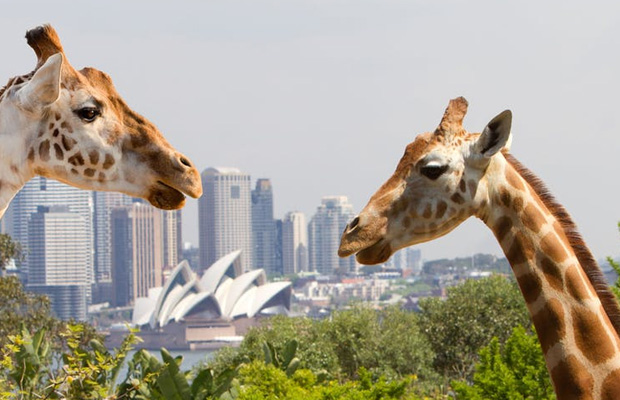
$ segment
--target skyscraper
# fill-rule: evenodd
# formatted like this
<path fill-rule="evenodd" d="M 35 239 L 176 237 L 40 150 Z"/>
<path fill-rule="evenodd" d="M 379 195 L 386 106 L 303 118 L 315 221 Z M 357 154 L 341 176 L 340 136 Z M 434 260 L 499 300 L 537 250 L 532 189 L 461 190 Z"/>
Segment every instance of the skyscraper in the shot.
<path fill-rule="evenodd" d="M 74 318 L 78 320 L 86 320 L 86 294 L 90 285 L 89 278 L 85 267 L 90 257 L 89 250 L 90 234 L 88 220 L 78 213 L 70 211 L 68 206 L 39 206 L 37 212 L 31 214 L 28 225 L 28 245 L 29 253 L 28 290 L 48 295 L 52 303 L 52 307 L 59 318 L 64 319 Z"/>
<path fill-rule="evenodd" d="M 289 212 L 284 217 L 282 221 L 282 255 L 283 273 L 286 275 L 296 274 L 300 272 L 308 271 L 308 239 L 307 235 L 308 229 L 305 216 L 302 212 Z"/>
<path fill-rule="evenodd" d="M 318 208 L 309 225 L 309 260 L 311 269 L 322 274 L 326 274 L 356 272 L 357 266 L 354 257 L 343 258 L 339 258 L 337 252 L 341 234 L 349 220 L 354 217 L 353 208 L 346 196 L 329 196 L 323 197 L 321 205 Z"/>
<path fill-rule="evenodd" d="M 113 208 L 130 205 L 132 204 L 132 198 L 126 195 L 115 192 L 93 192 L 93 199 L 94 207 L 93 220 L 94 242 L 95 246 L 94 257 L 94 267 L 95 283 L 93 287 L 93 303 L 99 303 L 110 302 L 112 298 L 112 242 L 111 219 L 111 212 Z"/>
<path fill-rule="evenodd" d="M 251 197 L 250 176 L 235 168 L 209 168 L 202 172 L 203 195 L 199 200 L 199 228 L 200 268 L 206 268 L 223 256 L 235 250 L 243 250 L 240 258 L 242 267 L 246 272 L 254 268 L 252 262 Z"/>
<path fill-rule="evenodd" d="M 87 259 L 83 266 L 89 284 L 94 283 L 94 267 L 93 214 L 93 198 L 91 192 L 69 186 L 54 180 L 50 180 L 44 177 L 36 176 L 27 183 L 16 196 L 10 206 L 11 210 L 12 224 L 8 224 L 10 228 L 8 232 L 14 239 L 22 244 L 26 250 L 26 258 L 22 264 L 22 276 L 24 280 L 28 279 L 29 253 L 28 228 L 31 215 L 37 212 L 37 206 L 46 206 L 63 205 L 67 207 L 69 212 L 78 214 L 83 217 L 86 228 L 89 233 L 86 241 L 83 245 L 87 255 Z M 90 300 L 90 288 L 88 288 L 87 295 Z"/>
<path fill-rule="evenodd" d="M 163 257 L 163 267 L 167 269 L 172 269 L 181 261 L 182 255 L 182 217 L 181 210 L 175 210 L 171 211 L 162 211 Z"/>
<path fill-rule="evenodd" d="M 138 297 L 147 297 L 149 288 L 162 286 L 163 252 L 163 220 L 162 211 L 142 202 L 138 201 L 129 206 L 120 207 L 112 210 L 111 219 L 113 249 L 112 254 L 112 271 L 114 292 L 113 301 L 113 306 L 125 306 L 130 304 Z"/>
<path fill-rule="evenodd" d="M 273 195 L 271 182 L 267 179 L 257 179 L 255 189 L 251 191 L 252 207 L 252 226 L 253 248 L 253 264 L 255 268 L 263 268 L 269 276 L 282 273 L 277 270 L 276 255 L 276 230 L 275 221 L 273 215 Z"/>

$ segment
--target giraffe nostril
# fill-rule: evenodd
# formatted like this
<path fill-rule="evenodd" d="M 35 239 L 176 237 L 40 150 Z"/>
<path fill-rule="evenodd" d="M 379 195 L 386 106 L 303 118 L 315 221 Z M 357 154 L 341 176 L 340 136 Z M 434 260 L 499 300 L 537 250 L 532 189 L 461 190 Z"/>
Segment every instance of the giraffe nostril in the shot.
<path fill-rule="evenodd" d="M 350 231 L 354 229 L 358 226 L 359 222 L 359 217 L 357 216 L 349 223 L 348 230 Z"/>
<path fill-rule="evenodd" d="M 191 162 L 186 158 L 182 156 L 179 161 L 185 166 L 188 167 L 192 167 Z"/>

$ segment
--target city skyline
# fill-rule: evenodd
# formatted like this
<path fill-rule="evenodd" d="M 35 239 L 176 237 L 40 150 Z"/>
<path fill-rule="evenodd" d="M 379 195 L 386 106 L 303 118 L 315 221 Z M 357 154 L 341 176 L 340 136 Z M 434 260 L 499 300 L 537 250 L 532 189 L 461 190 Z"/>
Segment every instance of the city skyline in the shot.
<path fill-rule="evenodd" d="M 288 210 L 299 210 L 309 215 L 323 195 L 347 195 L 356 212 L 362 209 L 371 194 L 389 177 L 405 147 L 417 133 L 434 130 L 449 99 L 463 94 L 471 103 L 465 127 L 477 132 L 497 113 L 509 107 L 513 112 L 513 154 L 547 183 L 551 191 L 570 212 L 597 258 L 618 254 L 618 188 L 613 184 L 617 168 L 615 149 L 620 148 L 620 121 L 616 117 L 620 57 L 610 50 L 620 45 L 619 6 L 608 2 L 522 2 L 514 4 L 481 1 L 440 3 L 362 0 L 354 5 L 346 1 L 295 1 L 183 2 L 182 8 L 162 1 L 141 1 L 77 7 L 66 1 L 52 3 L 34 0 L 24 14 L 19 4 L 7 4 L 0 21 L 5 61 L 0 67 L 0 80 L 31 71 L 36 61 L 22 36 L 26 30 L 42 23 L 51 22 L 62 36 L 65 48 L 75 67 L 94 66 L 109 74 L 126 100 L 158 126 L 172 144 L 192 159 L 201 170 L 209 165 L 234 165 L 256 177 L 269 177 L 275 189 L 274 215 L 280 219 Z M 419 247 L 428 258 L 462 256 L 482 251 L 502 254 L 489 230 L 473 219 L 446 238 Z M 198 201 L 188 200 L 183 237 L 198 244 Z"/>

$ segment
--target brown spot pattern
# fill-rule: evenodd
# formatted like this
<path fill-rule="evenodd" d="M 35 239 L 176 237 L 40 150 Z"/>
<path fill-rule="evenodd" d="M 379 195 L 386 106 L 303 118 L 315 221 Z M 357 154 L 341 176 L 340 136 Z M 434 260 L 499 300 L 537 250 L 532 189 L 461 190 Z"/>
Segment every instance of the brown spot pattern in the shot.
<path fill-rule="evenodd" d="M 72 126 L 65 121 L 64 120 L 61 124 L 61 128 L 65 130 L 69 133 L 73 133 L 73 129 Z"/>
<path fill-rule="evenodd" d="M 517 279 L 519 286 L 520 287 L 526 303 L 531 303 L 537 299 L 540 295 L 542 291 L 542 283 L 540 277 L 536 273 L 532 272 L 528 272 L 528 273 L 520 275 Z"/>
<path fill-rule="evenodd" d="M 465 178 L 463 177 L 462 177 L 459 183 L 459 188 L 461 192 L 465 193 L 467 189 L 466 186 Z"/>
<path fill-rule="evenodd" d="M 74 146 L 77 142 L 72 138 L 62 135 L 61 140 L 62 144 L 66 151 L 70 151 Z"/>
<path fill-rule="evenodd" d="M 58 129 L 54 129 L 53 134 L 52 133 L 53 137 L 57 137 L 59 135 L 59 131 Z"/>
<path fill-rule="evenodd" d="M 511 246 L 506 255 L 511 265 L 515 266 L 516 265 L 521 264 L 530 260 L 534 257 L 535 250 L 531 239 L 527 236 L 520 232 L 518 232 L 515 237 Z"/>
<path fill-rule="evenodd" d="M 61 118 L 61 115 L 59 113 L 55 113 L 55 118 L 58 122 Z"/>
<path fill-rule="evenodd" d="M 509 167 L 507 167 L 505 173 L 506 179 L 509 184 L 516 189 L 520 191 L 524 191 L 525 187 L 522 180 L 520 176 L 513 168 Z"/>
<path fill-rule="evenodd" d="M 524 225 L 533 232 L 535 233 L 539 232 L 546 220 L 544 216 L 537 207 L 532 204 L 528 204 L 525 208 L 521 218 Z"/>
<path fill-rule="evenodd" d="M 422 215 L 425 219 L 431 218 L 432 214 L 432 206 L 431 204 L 427 204 Z"/>
<path fill-rule="evenodd" d="M 104 159 L 103 168 L 106 169 L 110 168 L 113 164 L 114 166 L 115 161 L 113 156 L 109 154 L 106 154 Z"/>
<path fill-rule="evenodd" d="M 523 199 L 520 197 L 518 196 L 513 199 L 512 208 L 516 213 L 520 213 L 523 209 L 524 203 Z"/>
<path fill-rule="evenodd" d="M 570 356 L 563 360 L 551 371 L 551 375 L 556 393 L 558 399 L 570 399 L 589 400 L 593 399 L 592 395 L 594 384 L 594 380 L 592 376 L 578 360 L 575 356 Z"/>
<path fill-rule="evenodd" d="M 39 144 L 39 156 L 42 161 L 48 161 L 50 158 L 50 153 L 49 155 L 50 147 L 50 141 L 46 140 Z"/>
<path fill-rule="evenodd" d="M 99 152 L 96 150 L 91 150 L 89 153 L 89 159 L 91 164 L 94 165 L 98 164 L 99 158 Z"/>
<path fill-rule="evenodd" d="M 29 151 L 28 156 L 27 155 L 28 160 L 33 161 L 35 156 L 34 148 L 31 147 Z"/>
<path fill-rule="evenodd" d="M 469 180 L 467 184 L 468 186 L 469 191 L 472 198 L 474 197 L 477 191 L 477 182 L 473 180 Z"/>
<path fill-rule="evenodd" d="M 566 330 L 564 325 L 565 319 L 563 308 L 560 302 L 555 299 L 550 299 L 537 314 L 532 317 L 540 341 L 543 354 L 546 354 L 548 350 L 565 336 Z"/>
<path fill-rule="evenodd" d="M 618 393 L 620 393 L 620 370 L 615 370 L 608 375 L 602 383 L 601 400 L 617 400 Z"/>
<path fill-rule="evenodd" d="M 507 189 L 506 188 L 502 188 L 500 191 L 500 200 L 502 204 L 506 207 L 510 207 L 511 201 L 511 196 Z"/>
<path fill-rule="evenodd" d="M 71 168 L 71 173 L 76 174 L 78 174 L 78 172 L 75 168 Z"/>
<path fill-rule="evenodd" d="M 512 220 L 508 217 L 504 216 L 504 217 L 499 218 L 493 230 L 499 242 L 501 243 L 509 232 L 511 231 L 513 224 Z"/>
<path fill-rule="evenodd" d="M 56 143 L 55 142 L 54 147 L 56 159 L 61 160 L 63 159 L 63 152 L 60 146 Z"/>
<path fill-rule="evenodd" d="M 73 165 L 76 166 L 80 166 L 84 165 L 84 159 L 81 154 L 79 152 L 73 155 L 74 156 L 69 157 L 68 162 Z"/>
<path fill-rule="evenodd" d="M 96 171 L 94 169 L 90 168 L 86 168 L 84 171 L 84 175 L 88 177 L 92 177 L 94 176 Z"/>
<path fill-rule="evenodd" d="M 559 263 L 565 261 L 568 256 L 568 254 L 554 232 L 550 232 L 541 239 L 540 246 L 542 251 L 551 258 L 554 262 Z"/>
<path fill-rule="evenodd" d="M 559 291 L 563 291 L 564 290 L 562 273 L 558 265 L 551 261 L 548 257 L 544 256 L 544 257 L 541 261 L 541 268 L 543 272 L 548 283 L 555 289 Z"/>
<path fill-rule="evenodd" d="M 98 177 L 98 181 L 101 182 L 105 181 L 106 177 L 105 173 L 101 172 L 99 172 Z"/>
<path fill-rule="evenodd" d="M 437 219 L 441 219 L 444 215 L 448 207 L 446 202 L 442 201 L 441 201 L 437 204 L 436 217 Z"/>
<path fill-rule="evenodd" d="M 609 359 L 616 353 L 612 343 L 607 339 L 607 334 L 603 325 L 599 317 L 594 313 L 585 309 L 580 310 L 573 310 L 572 315 L 573 317 L 575 341 L 577 346 L 588 359 L 595 364 L 599 364 Z"/>
<path fill-rule="evenodd" d="M 465 200 L 462 195 L 458 193 L 454 193 L 451 197 L 451 199 L 454 203 L 459 204 L 459 205 L 464 203 L 465 201 Z"/>
<path fill-rule="evenodd" d="M 588 289 L 578 270 L 579 266 L 575 265 L 569 267 L 566 271 L 566 287 L 570 295 L 574 298 L 581 301 L 589 299 L 590 295 L 587 289 Z"/>

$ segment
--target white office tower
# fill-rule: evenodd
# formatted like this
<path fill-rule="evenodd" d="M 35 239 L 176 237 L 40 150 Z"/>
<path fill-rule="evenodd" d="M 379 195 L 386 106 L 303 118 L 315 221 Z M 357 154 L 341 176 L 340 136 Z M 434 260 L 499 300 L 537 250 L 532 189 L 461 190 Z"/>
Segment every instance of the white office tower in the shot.
<path fill-rule="evenodd" d="M 306 219 L 304 214 L 300 212 L 289 212 L 284 217 L 282 221 L 282 253 L 283 275 L 290 275 L 302 272 L 308 271 L 308 228 L 306 223 Z"/>
<path fill-rule="evenodd" d="M 347 196 L 330 196 L 322 198 L 322 203 L 318 208 L 309 225 L 308 233 L 309 235 L 309 257 L 310 269 L 321 274 L 329 275 L 334 274 L 353 273 L 357 271 L 357 264 L 353 256 L 346 258 L 340 258 L 337 253 L 341 235 L 348 222 L 354 217 L 353 207 L 348 201 Z"/>
<path fill-rule="evenodd" d="M 86 228 L 89 233 L 88 239 L 83 245 L 87 255 L 87 260 L 83 265 L 89 284 L 94 283 L 94 266 L 93 200 L 92 192 L 87 191 L 63 184 L 57 181 L 38 176 L 29 181 L 16 196 L 10 205 L 12 221 L 8 233 L 25 248 L 26 257 L 21 267 L 21 273 L 24 280 L 28 279 L 29 254 L 28 245 L 28 226 L 32 214 L 37 213 L 37 206 L 48 206 L 63 205 L 67 207 L 69 212 L 78 214 L 84 218 Z M 90 299 L 90 288 L 87 295 Z"/>
<path fill-rule="evenodd" d="M 251 199 L 251 192 L 250 175 L 246 174 L 235 168 L 228 168 L 218 167 L 205 169 L 202 173 L 203 195 L 199 200 L 199 232 L 200 268 L 205 269 L 225 255 L 239 249 L 243 250 L 239 260 L 244 271 L 253 270 Z"/>
<path fill-rule="evenodd" d="M 72 318 L 79 320 L 86 320 L 86 306 L 87 292 L 90 286 L 89 278 L 85 266 L 91 257 L 88 250 L 91 239 L 90 225 L 85 217 L 75 212 L 71 212 L 67 206 L 39 206 L 36 213 L 31 214 L 28 225 L 28 246 L 29 268 L 27 289 L 38 293 L 45 294 L 50 298 L 53 310 L 60 319 L 66 320 Z"/>

